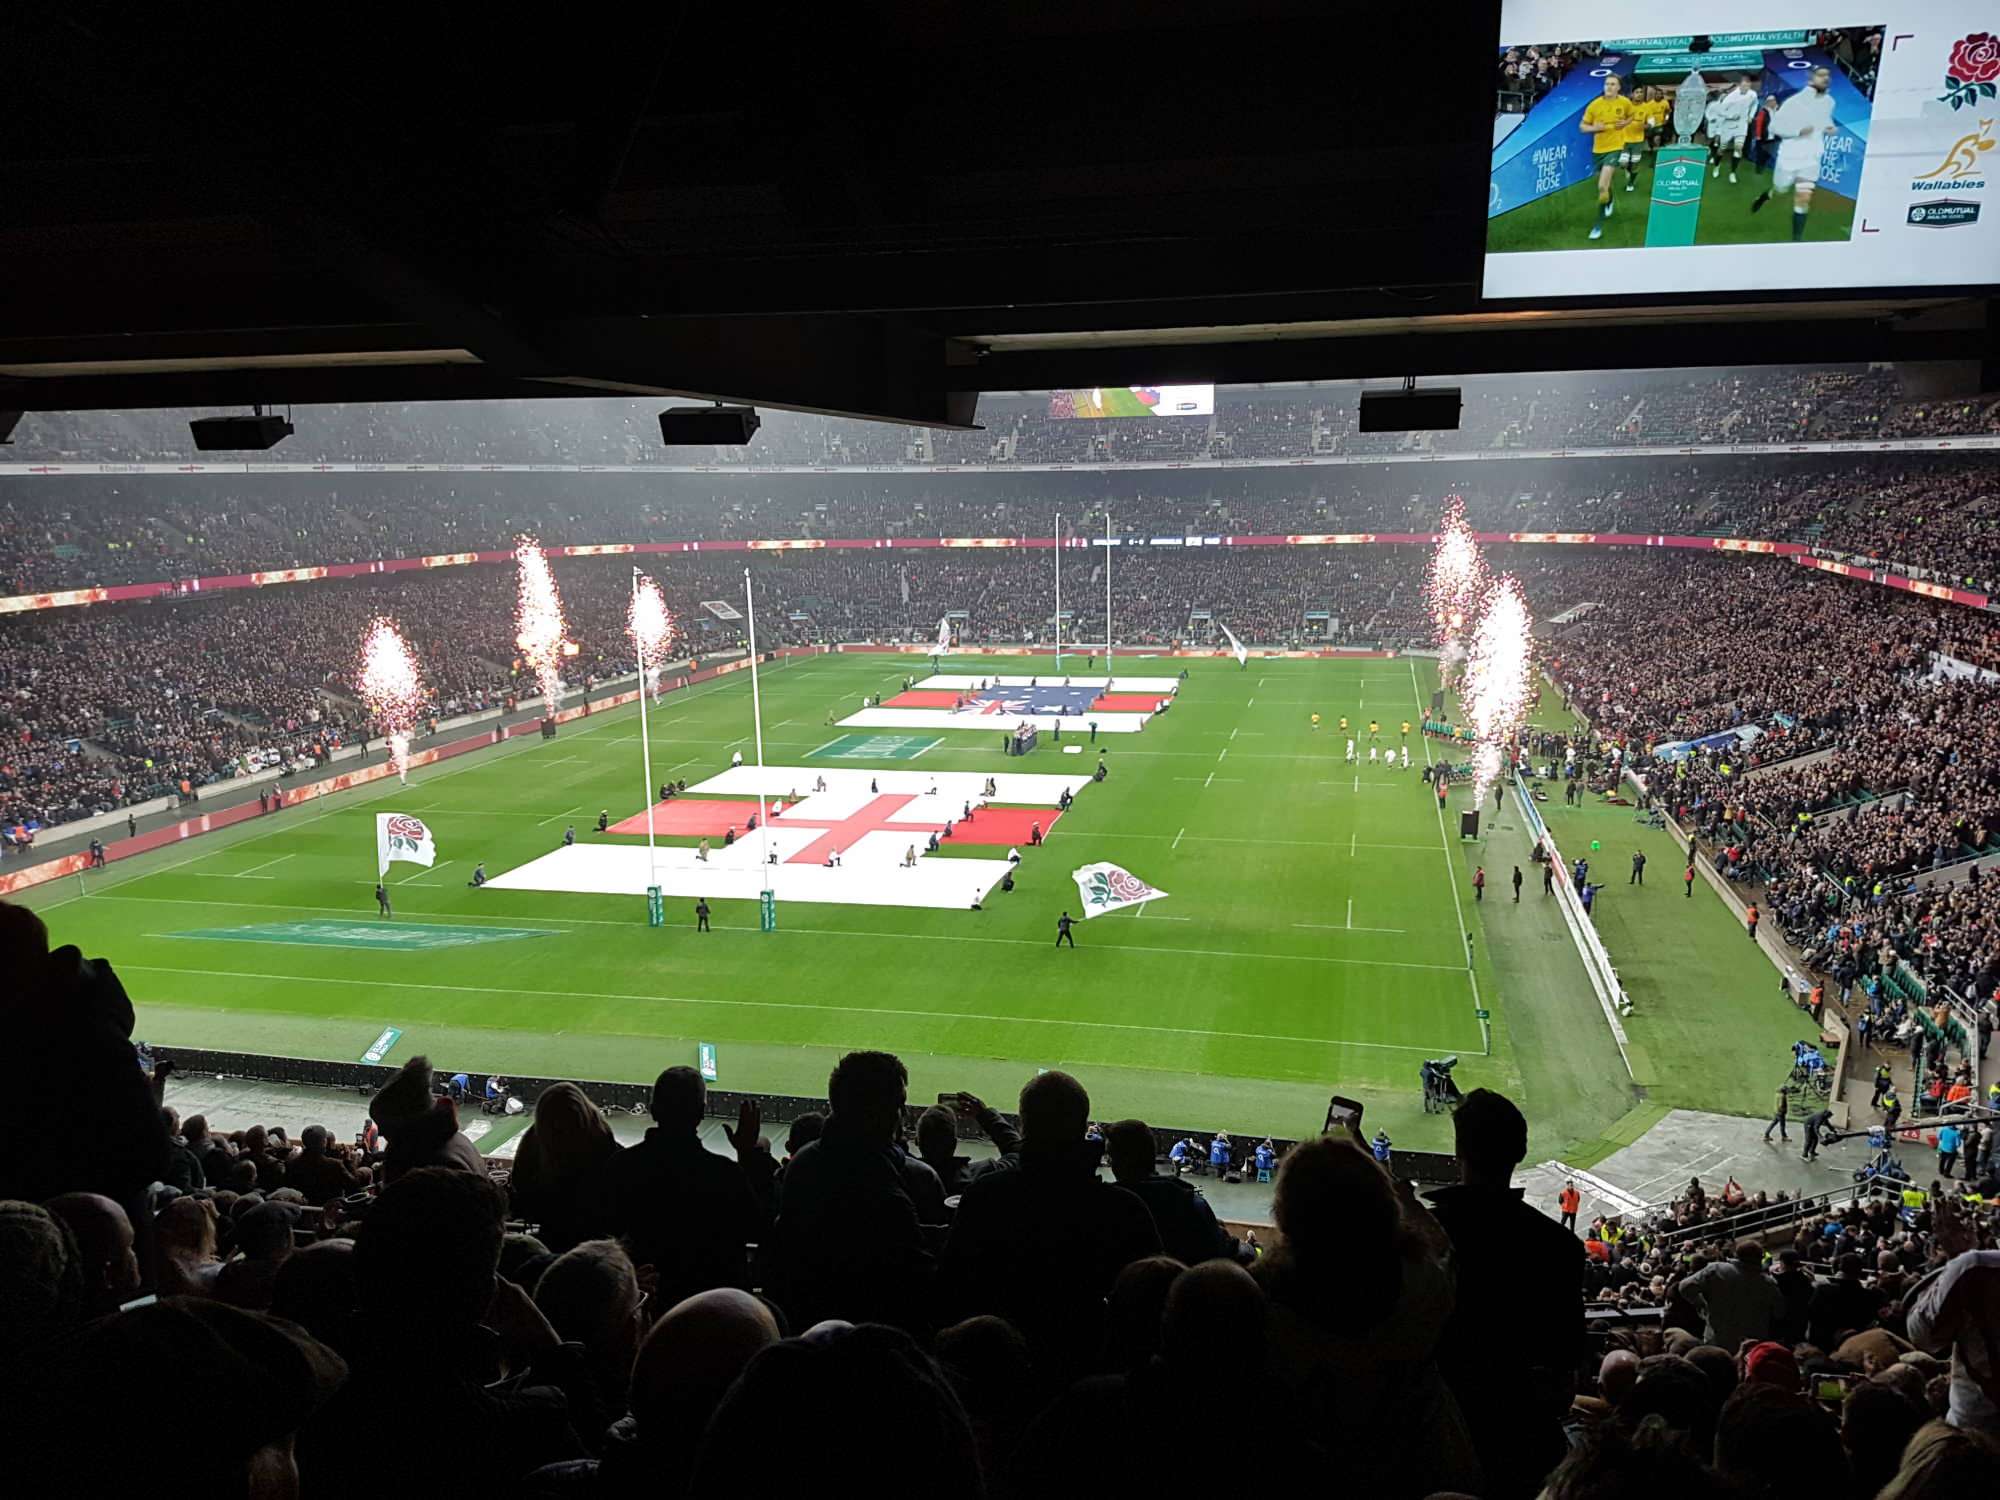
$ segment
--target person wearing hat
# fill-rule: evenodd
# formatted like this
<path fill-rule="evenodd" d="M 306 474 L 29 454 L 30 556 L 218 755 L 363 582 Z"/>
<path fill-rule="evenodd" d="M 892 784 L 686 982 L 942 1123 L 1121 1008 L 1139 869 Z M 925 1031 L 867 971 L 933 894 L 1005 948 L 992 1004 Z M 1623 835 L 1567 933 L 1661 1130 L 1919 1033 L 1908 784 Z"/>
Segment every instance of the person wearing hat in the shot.
<path fill-rule="evenodd" d="M 64 1350 L 49 1372 L 32 1417 L 23 1412 L 12 1460 L 18 1474 L 61 1475 L 63 1489 L 77 1494 L 154 1493 L 165 1485 L 188 1495 L 296 1495 L 300 1485 L 293 1440 L 312 1416 L 346 1382 L 347 1366 L 340 1356 L 293 1324 L 214 1301 L 176 1296 L 94 1323 Z M 218 1404 L 221 1420 L 204 1424 L 200 1442 L 189 1441 L 190 1409 L 161 1390 L 164 1373 Z"/>
<path fill-rule="evenodd" d="M 291 1204 L 269 1201 L 256 1205 L 234 1223 L 234 1243 L 241 1256 L 226 1263 L 217 1277 L 213 1294 L 220 1300 L 252 1311 L 267 1311 L 278 1272 L 291 1254 L 297 1216 Z"/>
<path fill-rule="evenodd" d="M 1792 1393 L 1800 1391 L 1800 1371 L 1795 1357 L 1791 1349 L 1777 1342 L 1767 1340 L 1751 1345 L 1743 1359 L 1743 1381 L 1749 1384 L 1765 1384 Z"/>
<path fill-rule="evenodd" d="M 371 1100 L 369 1114 L 389 1141 L 384 1163 L 384 1181 L 390 1181 L 417 1167 L 440 1166 L 486 1175 L 487 1163 L 459 1127 L 456 1105 L 449 1096 L 436 1092 L 432 1067 L 426 1055 L 410 1058 L 392 1079 Z"/>

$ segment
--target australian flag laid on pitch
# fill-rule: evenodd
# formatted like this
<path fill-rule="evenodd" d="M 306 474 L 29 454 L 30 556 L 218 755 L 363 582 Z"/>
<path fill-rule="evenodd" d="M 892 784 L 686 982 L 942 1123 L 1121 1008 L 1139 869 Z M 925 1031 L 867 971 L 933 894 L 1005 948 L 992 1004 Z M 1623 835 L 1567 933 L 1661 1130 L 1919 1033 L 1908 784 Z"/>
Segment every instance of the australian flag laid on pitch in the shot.
<path fill-rule="evenodd" d="M 1082 716 L 1104 689 L 1094 686 L 1058 686 L 1008 686 L 974 691 L 968 696 L 978 712 L 1003 716 L 1033 714 L 1064 716 Z"/>

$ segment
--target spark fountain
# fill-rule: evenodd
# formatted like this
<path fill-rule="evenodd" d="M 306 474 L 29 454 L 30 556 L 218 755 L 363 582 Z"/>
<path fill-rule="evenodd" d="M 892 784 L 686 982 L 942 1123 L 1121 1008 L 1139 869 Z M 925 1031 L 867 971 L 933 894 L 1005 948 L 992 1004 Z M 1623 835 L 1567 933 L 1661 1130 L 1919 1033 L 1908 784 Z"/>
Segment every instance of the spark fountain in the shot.
<path fill-rule="evenodd" d="M 1434 634 L 1440 653 L 1440 683 L 1448 692 L 1455 672 L 1466 660 L 1466 639 L 1493 583 L 1485 559 L 1465 518 L 1462 499 L 1448 496 L 1439 529 L 1439 538 L 1426 572 L 1424 595 L 1434 623 Z"/>
<path fill-rule="evenodd" d="M 410 733 L 420 711 L 425 694 L 412 650 L 394 623 L 384 616 L 371 621 L 363 641 L 357 690 L 372 716 L 381 723 L 388 738 L 391 764 L 400 780 L 407 782 Z"/>
<path fill-rule="evenodd" d="M 1521 724 L 1525 721 L 1533 695 L 1533 620 L 1517 581 L 1510 575 L 1503 575 L 1490 587 L 1484 612 L 1472 634 L 1462 689 L 1469 722 L 1477 738 L 1474 756 L 1474 807 L 1478 806 L 1508 767 Z"/>
<path fill-rule="evenodd" d="M 655 807 L 648 722 L 648 698 L 657 696 L 660 667 L 674 625 L 656 581 L 634 569 L 627 625 L 635 650 L 639 671 L 639 710 L 645 797 L 649 875 L 649 901 L 658 884 L 654 815 Z"/>
<path fill-rule="evenodd" d="M 517 645 L 535 675 L 543 695 L 543 718 L 552 718 L 559 708 L 562 693 L 561 664 L 565 644 L 566 628 L 561 599 L 544 551 L 531 537 L 519 537 L 515 553 L 518 571 Z"/>

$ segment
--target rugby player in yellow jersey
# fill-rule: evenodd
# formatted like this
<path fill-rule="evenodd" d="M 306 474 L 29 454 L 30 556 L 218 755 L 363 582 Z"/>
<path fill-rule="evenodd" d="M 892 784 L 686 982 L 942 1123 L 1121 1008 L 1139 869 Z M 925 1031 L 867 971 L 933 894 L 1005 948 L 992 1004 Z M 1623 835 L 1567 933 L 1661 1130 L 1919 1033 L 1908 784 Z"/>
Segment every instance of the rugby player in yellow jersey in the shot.
<path fill-rule="evenodd" d="M 1626 192 L 1635 191 L 1637 172 L 1645 149 L 1648 127 L 1650 104 L 1642 101 L 1654 91 L 1650 89 L 1636 89 L 1632 110 L 1632 121 L 1626 133 L 1626 144 L 1622 159 L 1627 171 Z"/>
<path fill-rule="evenodd" d="M 1670 108 L 1664 88 L 1655 86 L 1640 90 L 1641 100 L 1637 108 L 1643 124 L 1643 144 L 1648 151 L 1656 153 L 1664 143 Z"/>
<path fill-rule="evenodd" d="M 1628 137 L 1633 121 L 1633 103 L 1623 96 L 1623 82 L 1617 74 L 1610 74 L 1604 79 L 1603 94 L 1586 106 L 1581 117 L 1580 130 L 1591 138 L 1594 157 L 1599 169 L 1597 174 L 1598 222 L 1594 222 L 1587 238 L 1594 241 L 1602 237 L 1602 221 L 1612 215 L 1611 193 L 1614 170 L 1621 161 L 1636 162 L 1636 154 L 1629 148 Z"/>

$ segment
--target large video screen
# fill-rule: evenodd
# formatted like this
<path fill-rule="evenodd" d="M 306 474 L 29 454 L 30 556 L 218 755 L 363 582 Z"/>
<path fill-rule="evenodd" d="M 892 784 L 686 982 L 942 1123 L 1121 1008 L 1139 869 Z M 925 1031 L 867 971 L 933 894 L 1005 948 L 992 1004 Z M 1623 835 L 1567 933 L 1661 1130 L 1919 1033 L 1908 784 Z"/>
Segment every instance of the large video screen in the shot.
<path fill-rule="evenodd" d="M 1191 416 L 1211 416 L 1214 411 L 1214 389 L 1213 385 L 1177 386 L 1104 387 L 1055 391 L 1050 396 L 1049 415 L 1055 418 L 1113 418 Z"/>
<path fill-rule="evenodd" d="M 1578 296 L 2000 283 L 2000 207 L 1987 202 L 2000 168 L 1995 150 L 2000 104 L 2000 5 L 1993 0 L 1927 0 L 1921 5 L 1762 4 L 1757 0 L 1686 0 L 1665 12 L 1568 0 L 1505 0 L 1497 71 L 1483 291 L 1488 298 L 1537 300 Z M 1630 23 L 1666 15 L 1686 31 L 1644 35 Z"/>

